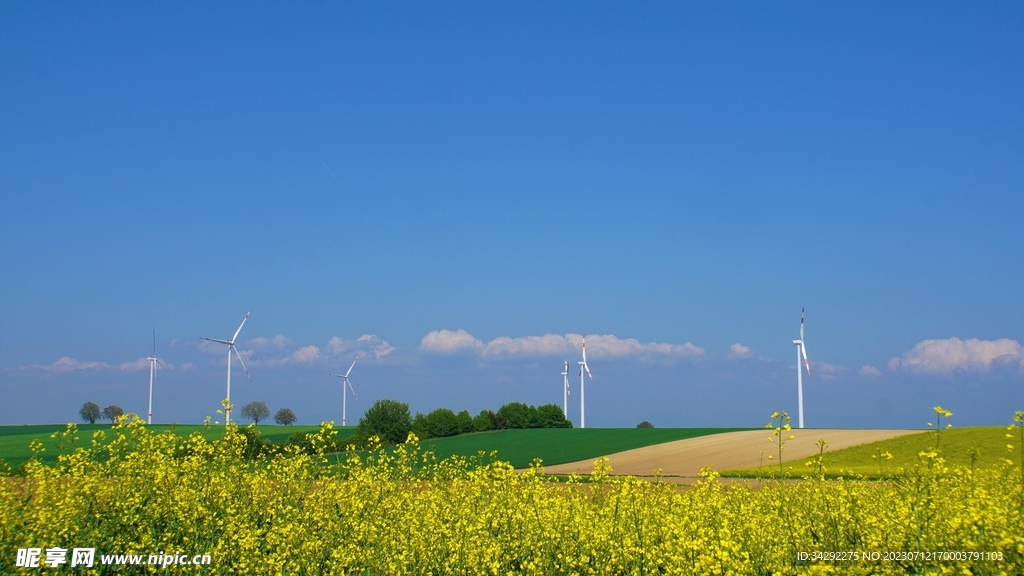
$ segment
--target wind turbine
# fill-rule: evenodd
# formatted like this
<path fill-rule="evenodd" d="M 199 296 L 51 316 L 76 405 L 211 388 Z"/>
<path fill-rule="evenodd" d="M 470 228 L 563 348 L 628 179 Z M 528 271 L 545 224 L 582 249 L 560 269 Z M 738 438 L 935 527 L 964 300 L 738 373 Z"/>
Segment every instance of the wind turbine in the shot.
<path fill-rule="evenodd" d="M 584 338 L 582 346 L 582 361 L 577 362 L 580 366 L 580 372 L 581 388 L 580 392 L 581 400 L 581 414 L 580 427 L 585 429 L 585 408 L 584 371 L 585 371 L 592 381 L 593 379 L 586 361 L 585 338 Z"/>
<path fill-rule="evenodd" d="M 251 313 L 251 308 L 244 317 L 242 322 L 230 340 L 222 340 L 203 337 L 204 340 L 216 342 L 224 344 L 228 346 L 227 355 L 227 397 L 228 404 L 225 408 L 225 427 L 230 423 L 230 414 L 231 410 L 230 399 L 231 367 L 231 352 L 234 351 L 251 383 L 251 377 L 248 372 L 240 355 L 235 347 L 235 341 L 246 321 Z"/>
<path fill-rule="evenodd" d="M 148 407 L 148 415 L 147 424 L 152 424 L 152 402 L 153 386 L 155 378 L 155 374 L 156 364 L 160 364 L 161 367 L 165 366 L 157 358 L 156 353 L 155 330 L 153 331 L 153 356 L 146 359 L 150 362 L 149 400 Z"/>
<path fill-rule="evenodd" d="M 354 397 L 358 400 L 355 392 L 350 382 L 349 375 L 355 364 L 360 357 L 357 355 L 347 372 L 343 375 L 339 374 L 328 373 L 328 375 L 338 377 L 342 379 L 343 395 L 343 410 L 342 427 L 346 426 L 346 415 L 347 393 L 346 387 L 352 389 Z"/>
<path fill-rule="evenodd" d="M 797 364 L 798 386 L 798 402 L 799 428 L 804 428 L 803 391 L 802 388 L 802 371 L 800 367 L 801 355 L 809 377 L 810 375 L 810 370 L 804 338 L 804 308 L 801 309 L 800 332 L 800 340 L 793 340 L 793 344 L 797 346 Z"/>
<path fill-rule="evenodd" d="M 568 375 L 568 363 L 565 359 L 565 366 L 564 370 L 561 374 L 563 375 L 564 379 L 563 402 L 563 412 L 566 419 L 568 419 L 567 404 L 568 398 L 571 394 L 569 386 Z"/>

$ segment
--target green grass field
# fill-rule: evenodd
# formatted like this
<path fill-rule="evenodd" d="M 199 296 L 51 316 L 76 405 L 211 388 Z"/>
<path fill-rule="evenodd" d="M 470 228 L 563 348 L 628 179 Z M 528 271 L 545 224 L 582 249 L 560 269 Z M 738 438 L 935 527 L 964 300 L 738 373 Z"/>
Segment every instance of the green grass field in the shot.
<path fill-rule="evenodd" d="M 868 477 L 878 477 L 888 474 L 897 474 L 903 469 L 908 469 L 921 463 L 918 453 L 936 447 L 936 433 L 932 432 L 923 434 L 915 434 L 852 447 L 833 452 L 825 451 L 823 460 L 827 475 L 834 476 L 849 470 Z M 971 448 L 977 449 L 978 456 L 974 466 L 983 467 L 995 465 L 1008 458 L 1020 466 L 1020 439 L 1009 440 L 1004 437 L 1008 432 L 1006 427 L 967 427 L 942 430 L 939 447 L 947 466 L 971 466 Z M 767 462 L 763 468 L 737 469 L 723 472 L 722 476 L 743 477 L 764 477 L 774 472 Z M 812 467 L 805 465 L 811 458 L 786 462 L 783 452 L 784 467 L 788 475 L 801 476 L 812 472 Z M 880 469 L 879 460 L 871 457 L 888 451 L 894 458 L 884 460 Z M 1007 444 L 1013 444 L 1015 449 L 1012 453 L 1007 449 Z M 775 462 L 774 471 L 779 468 Z"/>
<path fill-rule="evenodd" d="M 591 428 L 587 429 L 538 429 L 508 430 L 466 434 L 452 437 L 431 439 L 420 442 L 423 449 L 433 451 L 439 459 L 453 455 L 474 456 L 480 451 L 486 452 L 497 451 L 497 458 L 509 462 L 517 468 L 525 468 L 535 458 L 540 458 L 546 466 L 600 457 L 617 452 L 672 441 L 719 433 L 746 430 L 742 428 Z"/>
<path fill-rule="evenodd" d="M 49 437 L 53 432 L 65 430 L 66 425 L 60 424 L 44 425 L 0 426 L 0 457 L 10 465 L 15 466 L 27 460 L 32 454 L 28 446 L 33 439 L 39 439 L 46 449 L 41 456 L 42 461 L 50 463 L 56 462 L 57 452 L 54 440 Z M 258 425 L 262 438 L 281 444 L 285 443 L 294 432 L 317 432 L 320 426 L 298 426 Z M 202 425 L 153 425 L 149 428 L 157 433 L 171 430 L 184 438 L 197 431 L 210 439 L 223 437 L 224 426 L 212 426 L 208 429 Z M 107 432 L 107 441 L 112 440 L 111 424 L 78 424 L 78 446 L 89 447 L 94 430 L 103 430 Z M 337 428 L 339 440 L 354 435 L 355 427 Z"/>
<path fill-rule="evenodd" d="M 526 467 L 535 458 L 541 458 L 544 464 L 550 465 L 595 458 L 617 452 L 671 441 L 718 433 L 745 430 L 741 428 L 660 428 L 650 429 L 628 428 L 592 428 L 588 429 L 539 429 L 509 430 L 467 434 L 445 438 L 433 438 L 421 442 L 422 449 L 434 451 L 439 459 L 454 455 L 475 456 L 481 451 L 488 453 L 497 450 L 497 458 L 511 463 L 518 468 Z M 0 458 L 13 467 L 24 462 L 32 455 L 28 445 L 34 439 L 39 439 L 46 449 L 41 458 L 45 462 L 54 463 L 58 453 L 51 433 L 66 429 L 64 425 L 0 426 Z M 317 432 L 319 426 L 293 426 L 259 425 L 260 437 L 279 444 L 285 443 L 294 432 Z M 211 439 L 223 436 L 223 426 L 181 425 L 153 425 L 149 428 L 159 433 L 170 429 L 183 438 L 196 431 Z M 113 437 L 110 424 L 78 425 L 79 446 L 88 447 L 94 430 L 106 430 L 108 442 Z M 354 434 L 356 427 L 338 428 L 338 439 L 342 440 Z"/>

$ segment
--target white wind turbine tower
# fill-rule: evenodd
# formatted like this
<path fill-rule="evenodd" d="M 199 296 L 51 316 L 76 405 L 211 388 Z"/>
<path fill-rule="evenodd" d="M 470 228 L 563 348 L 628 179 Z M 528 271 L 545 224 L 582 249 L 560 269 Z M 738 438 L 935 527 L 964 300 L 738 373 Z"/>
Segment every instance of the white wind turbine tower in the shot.
<path fill-rule="evenodd" d="M 581 404 L 581 412 L 580 427 L 585 429 L 585 408 L 584 371 L 585 371 L 592 381 L 593 379 L 586 361 L 585 338 L 584 338 L 582 346 L 582 361 L 579 361 L 580 368 L 581 390 L 580 388 Z"/>
<path fill-rule="evenodd" d="M 809 377 L 810 375 L 809 359 L 807 355 L 804 337 L 804 308 L 801 309 L 800 332 L 800 340 L 793 340 L 793 344 L 797 346 L 797 363 L 798 385 L 798 402 L 799 428 L 804 428 L 803 391 L 802 388 L 802 371 L 800 365 L 801 355 Z"/>
<path fill-rule="evenodd" d="M 155 331 L 154 329 L 153 338 L 153 356 L 146 359 L 150 362 L 149 400 L 148 405 L 148 415 L 147 424 L 152 424 L 152 401 L 153 387 L 155 376 L 156 364 L 160 364 L 161 367 L 165 366 L 157 359 L 156 352 Z"/>
<path fill-rule="evenodd" d="M 244 317 L 242 322 L 230 340 L 221 340 L 204 337 L 203 339 L 224 344 L 228 346 L 227 357 L 227 394 L 226 396 L 228 403 L 225 410 L 225 427 L 230 423 L 230 414 L 231 410 L 230 399 L 231 367 L 231 354 L 233 350 L 236 356 L 239 360 L 247 376 L 251 382 L 251 377 L 248 372 L 240 355 L 235 347 L 235 341 L 243 326 L 251 313 L 251 308 Z"/>
<path fill-rule="evenodd" d="M 358 360 L 359 356 L 356 357 L 346 373 L 344 375 L 338 374 L 328 373 L 328 375 L 338 377 L 342 379 L 343 397 L 343 408 L 342 427 L 346 426 L 346 415 L 347 393 L 346 387 L 352 389 L 354 397 L 358 400 L 358 399 L 349 379 L 349 375 L 355 364 Z"/>
<path fill-rule="evenodd" d="M 565 359 L 565 366 L 564 371 L 560 374 L 562 374 L 564 378 L 563 397 L 563 412 L 566 419 L 568 420 L 568 416 L 567 407 L 568 398 L 571 394 L 569 386 L 568 375 L 568 363 Z"/>

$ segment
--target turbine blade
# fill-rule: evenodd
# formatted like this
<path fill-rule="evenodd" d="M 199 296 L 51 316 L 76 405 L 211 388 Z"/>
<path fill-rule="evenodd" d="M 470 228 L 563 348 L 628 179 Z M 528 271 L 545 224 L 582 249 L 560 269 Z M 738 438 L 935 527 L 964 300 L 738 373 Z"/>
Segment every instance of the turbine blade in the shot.
<path fill-rule="evenodd" d="M 804 340 L 804 308 L 802 307 L 801 311 L 800 332 L 800 340 Z"/>
<path fill-rule="evenodd" d="M 348 370 L 345 374 L 346 378 L 349 375 L 352 369 L 358 360 L 359 358 L 358 355 L 350 366 Z"/>
<path fill-rule="evenodd" d="M 583 339 L 582 348 L 582 356 L 584 364 L 586 363 L 586 355 L 585 342 L 585 338 Z"/>
<path fill-rule="evenodd" d="M 155 358 L 154 359 L 157 363 L 158 364 L 162 367 L 166 368 L 162 363 L 162 362 Z"/>
<path fill-rule="evenodd" d="M 588 366 L 585 362 L 583 365 L 583 366 L 591 380 L 593 381 L 593 378 Z"/>
<path fill-rule="evenodd" d="M 230 346 L 231 342 L 224 340 L 215 339 L 204 337 L 200 338 L 209 341 L 211 341 L 225 344 Z"/>
<path fill-rule="evenodd" d="M 358 398 L 354 389 L 351 384 L 350 380 L 346 379 L 344 384 L 347 384 L 349 388 L 352 392 L 355 399 L 358 401 Z"/>
<path fill-rule="evenodd" d="M 153 356 L 156 357 L 156 346 L 155 333 L 155 329 L 153 332 Z"/>
<path fill-rule="evenodd" d="M 232 344 L 234 342 L 252 311 L 251 308 L 244 317 L 242 322 L 236 331 L 234 335 L 231 340 Z"/>
<path fill-rule="evenodd" d="M 231 345 L 230 348 L 234 351 L 236 356 L 239 360 L 250 382 L 252 382 L 251 377 L 247 369 L 244 364 L 242 358 L 234 345 Z"/>
<path fill-rule="evenodd" d="M 810 374 L 809 359 L 806 350 L 805 344 L 801 341 L 801 351 L 803 355 L 807 372 L 809 376 Z"/>

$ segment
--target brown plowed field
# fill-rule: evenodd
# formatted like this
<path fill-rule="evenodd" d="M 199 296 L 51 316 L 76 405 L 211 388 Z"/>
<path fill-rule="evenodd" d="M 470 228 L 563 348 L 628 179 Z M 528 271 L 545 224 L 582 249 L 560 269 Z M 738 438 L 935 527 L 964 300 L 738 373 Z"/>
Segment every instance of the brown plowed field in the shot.
<path fill-rule="evenodd" d="M 612 472 L 616 474 L 643 476 L 653 475 L 656 469 L 661 469 L 661 473 L 668 476 L 696 477 L 702 467 L 707 466 L 720 471 L 738 468 L 758 467 L 764 450 L 764 465 L 778 462 L 766 460 L 768 455 L 778 456 L 777 444 L 768 441 L 769 437 L 775 438 L 770 429 L 760 430 L 723 433 L 676 441 L 630 450 L 609 455 Z M 783 457 L 784 461 L 793 461 L 817 453 L 816 441 L 823 437 L 827 442 L 829 451 L 920 432 L 916 430 L 859 430 L 837 429 L 806 429 L 790 431 L 795 438 L 786 442 Z M 593 459 L 545 467 L 545 472 L 552 474 L 589 473 L 593 468 Z"/>

